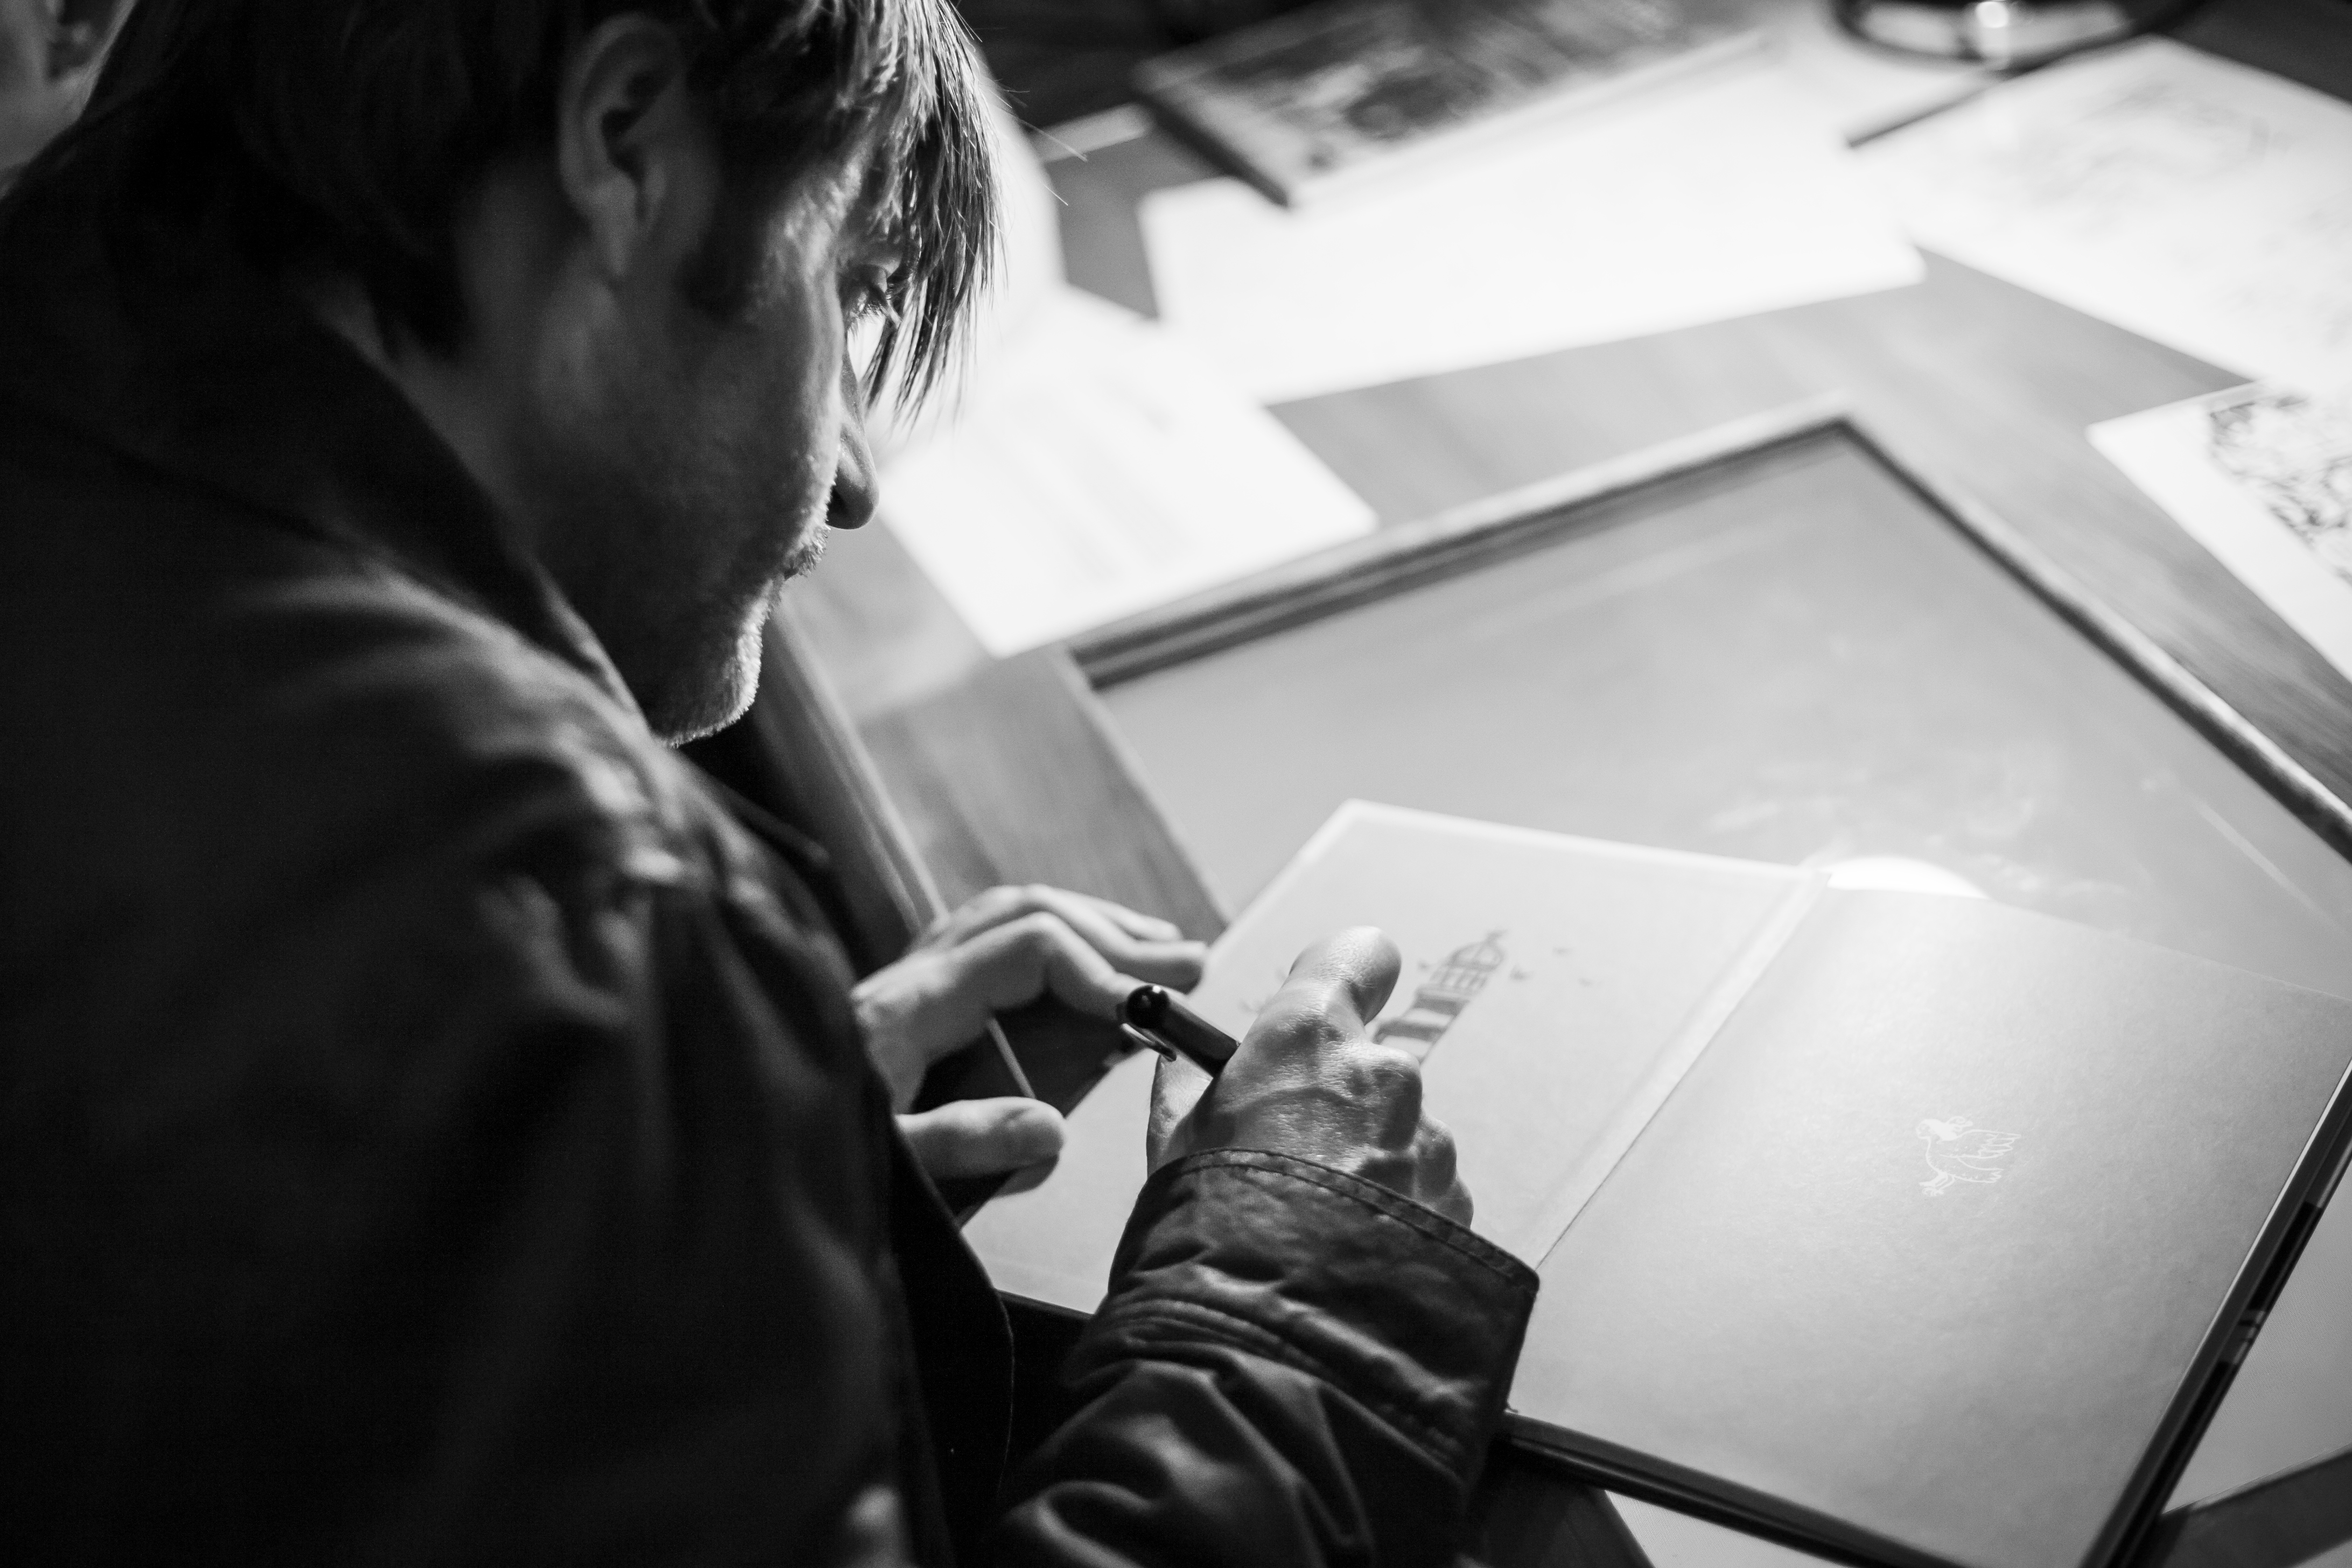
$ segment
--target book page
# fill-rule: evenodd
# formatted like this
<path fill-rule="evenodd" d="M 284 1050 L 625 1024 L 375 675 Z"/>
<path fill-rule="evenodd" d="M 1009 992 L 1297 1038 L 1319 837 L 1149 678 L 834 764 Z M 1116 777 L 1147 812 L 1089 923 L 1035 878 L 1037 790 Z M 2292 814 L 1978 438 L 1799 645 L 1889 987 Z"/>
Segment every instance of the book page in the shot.
<path fill-rule="evenodd" d="M 1511 1404 L 1584 1447 L 1787 1518 L 1829 1522 L 1923 1561 L 2064 1568 L 2087 1561 L 2204 1350 L 2352 1060 L 2352 1003 L 1980 900 L 1828 891 L 1549 1256 Z"/>
<path fill-rule="evenodd" d="M 1612 845 L 1349 802 L 1220 940 L 1193 1003 L 1213 1023 L 1243 1035 L 1304 946 L 1349 925 L 1377 924 L 1400 945 L 1402 976 L 1372 1033 L 1423 1060 L 1426 1110 L 1453 1131 L 1477 1233 L 1535 1262 L 1686 1066 L 1816 881 L 1797 869 Z M 1001 1289 L 1090 1311 L 1104 1291 L 1111 1253 L 1145 1173 L 1143 1142 L 1153 1061 L 1147 1054 L 1126 1060 L 1075 1110 L 1061 1164 L 1036 1190 L 992 1200 L 964 1230 Z"/>

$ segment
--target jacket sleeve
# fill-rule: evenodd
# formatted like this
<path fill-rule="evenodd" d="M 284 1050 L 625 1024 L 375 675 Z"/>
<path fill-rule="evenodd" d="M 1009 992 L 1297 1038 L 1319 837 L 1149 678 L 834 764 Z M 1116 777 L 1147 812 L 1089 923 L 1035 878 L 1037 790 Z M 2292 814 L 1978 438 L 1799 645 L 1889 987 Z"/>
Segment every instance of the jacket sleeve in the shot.
<path fill-rule="evenodd" d="M 1078 1409 L 1015 1476 L 992 1554 L 999 1564 L 1200 1564 L 1451 1563 L 1469 1491 L 1498 1419 L 1537 1288 L 1533 1270 L 1433 1211 L 1363 1180 L 1296 1158 L 1257 1151 L 1219 1149 L 1171 1163 L 1147 1183 L 1121 1242 L 1105 1303 L 1082 1337 L 1065 1373 L 1078 1397 Z"/>

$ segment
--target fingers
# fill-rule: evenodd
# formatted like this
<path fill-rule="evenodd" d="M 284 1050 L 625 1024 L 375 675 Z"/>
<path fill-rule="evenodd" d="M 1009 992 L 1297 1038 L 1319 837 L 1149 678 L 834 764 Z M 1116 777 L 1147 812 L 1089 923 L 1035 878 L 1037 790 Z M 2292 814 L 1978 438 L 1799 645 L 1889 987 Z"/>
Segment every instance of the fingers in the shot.
<path fill-rule="evenodd" d="M 973 1038 L 995 1014 L 1052 994 L 1094 1017 L 1113 1017 L 1119 1002 L 1144 980 L 1187 991 L 1199 981 L 1206 947 L 1182 938 L 1176 926 L 1105 900 L 1044 886 L 991 889 L 935 922 L 904 957 L 861 980 L 852 997 L 872 1056 L 900 1108 L 910 1101 L 929 1065 Z"/>
<path fill-rule="evenodd" d="M 1474 1204 L 1470 1193 L 1459 1177 L 1454 1140 L 1444 1123 L 1423 1117 L 1422 1121 L 1415 1153 L 1417 1196 L 1423 1203 L 1465 1227 L 1473 1222 Z"/>
<path fill-rule="evenodd" d="M 871 1053 L 902 1106 L 931 1063 L 975 1037 L 995 1015 L 1051 993 L 1087 1015 L 1108 1019 L 1139 981 L 1120 970 L 1055 915 L 1038 910 L 992 927 L 960 943 L 922 948 L 862 980 L 851 994 Z"/>
<path fill-rule="evenodd" d="M 1187 940 L 1172 923 L 1134 911 L 1109 900 L 1050 887 L 1030 885 L 992 889 L 977 896 L 935 923 L 923 936 L 922 946 L 949 947 L 965 944 L 988 932 L 1042 913 L 1055 918 L 1123 973 L 1180 990 L 1188 990 L 1199 981 L 1205 945 Z"/>
<path fill-rule="evenodd" d="M 1287 1033 L 1307 1024 L 1315 1033 L 1347 1037 L 1359 1036 L 1386 1003 L 1401 970 L 1401 957 L 1394 943 L 1375 927 L 1349 928 L 1308 947 L 1298 955 L 1282 986 L 1250 1033 L 1254 1038 L 1263 1029 Z"/>
<path fill-rule="evenodd" d="M 1183 1133 L 1183 1124 L 1214 1081 L 1200 1066 L 1181 1058 L 1160 1059 L 1155 1073 L 1150 1120 L 1147 1131 L 1147 1165 L 1151 1171 L 1190 1151 L 1191 1140 Z"/>
<path fill-rule="evenodd" d="M 1016 1098 L 955 1101 L 926 1112 L 900 1116 L 898 1122 L 919 1163 L 935 1180 L 1000 1173 L 1033 1165 L 1059 1154 L 1065 1138 L 1064 1121 L 1053 1108 L 1038 1101 Z"/>
<path fill-rule="evenodd" d="M 1091 1016 L 1109 1018 L 1139 981 L 1118 969 L 1105 954 L 1053 913 L 1034 912 L 992 929 L 961 945 L 954 954 L 964 989 L 981 999 L 991 1013 L 1023 1005 L 1048 993 Z"/>

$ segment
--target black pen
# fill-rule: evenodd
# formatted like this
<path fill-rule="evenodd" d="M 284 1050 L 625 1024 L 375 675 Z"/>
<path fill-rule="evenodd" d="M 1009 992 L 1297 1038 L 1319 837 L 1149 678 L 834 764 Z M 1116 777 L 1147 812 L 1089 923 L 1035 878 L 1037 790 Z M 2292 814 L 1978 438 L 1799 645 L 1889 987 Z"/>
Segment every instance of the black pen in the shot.
<path fill-rule="evenodd" d="M 1118 1006 L 1123 1033 L 1133 1042 L 1171 1059 L 1180 1053 L 1214 1078 L 1237 1048 L 1239 1042 L 1195 1013 L 1179 997 L 1160 985 L 1147 984 L 1137 986 Z"/>

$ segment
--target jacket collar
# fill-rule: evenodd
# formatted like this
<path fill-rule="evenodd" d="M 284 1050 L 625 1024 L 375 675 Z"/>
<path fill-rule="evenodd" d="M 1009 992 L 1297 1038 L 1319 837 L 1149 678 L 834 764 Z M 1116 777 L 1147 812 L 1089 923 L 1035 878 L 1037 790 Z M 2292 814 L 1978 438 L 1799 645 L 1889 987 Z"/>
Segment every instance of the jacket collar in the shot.
<path fill-rule="evenodd" d="M 629 713 L 637 708 L 598 641 L 456 456 L 391 383 L 276 285 L 246 264 L 225 236 L 100 217 L 103 184 L 80 163 L 9 198 L 0 232 L 0 396 L 77 429 L 134 461 L 266 513 L 277 522 L 368 554 L 508 626 L 590 677 Z"/>

